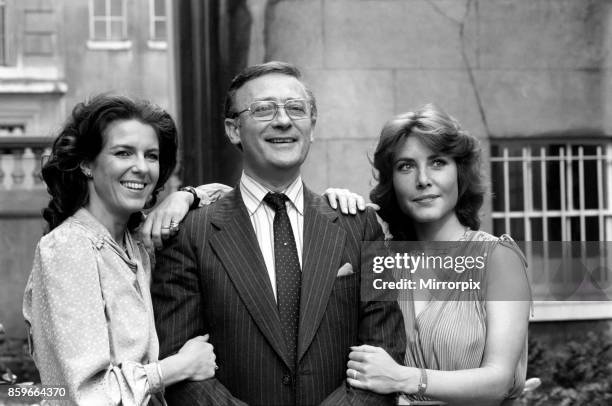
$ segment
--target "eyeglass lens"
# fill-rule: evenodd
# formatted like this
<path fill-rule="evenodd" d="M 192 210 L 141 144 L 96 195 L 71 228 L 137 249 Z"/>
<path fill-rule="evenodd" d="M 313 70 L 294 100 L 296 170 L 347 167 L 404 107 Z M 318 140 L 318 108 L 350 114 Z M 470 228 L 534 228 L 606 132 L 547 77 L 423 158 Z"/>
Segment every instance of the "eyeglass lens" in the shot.
<path fill-rule="evenodd" d="M 303 100 L 290 100 L 283 104 L 272 101 L 260 101 L 252 103 L 250 107 L 250 111 L 253 117 L 262 120 L 271 120 L 275 117 L 279 107 L 284 107 L 286 114 L 293 119 L 302 119 L 308 117 L 309 114 L 307 101 Z"/>

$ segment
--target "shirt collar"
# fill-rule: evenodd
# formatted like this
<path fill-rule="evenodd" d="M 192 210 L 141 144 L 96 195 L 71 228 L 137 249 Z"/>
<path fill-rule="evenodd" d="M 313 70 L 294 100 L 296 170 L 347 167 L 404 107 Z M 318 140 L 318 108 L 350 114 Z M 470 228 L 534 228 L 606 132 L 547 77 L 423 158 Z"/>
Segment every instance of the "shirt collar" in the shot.
<path fill-rule="evenodd" d="M 240 188 L 243 200 L 250 216 L 252 216 L 262 203 L 266 193 L 273 192 L 257 181 L 243 172 L 240 181 Z M 298 176 L 286 189 L 282 191 L 289 199 L 290 202 L 300 215 L 303 215 L 304 204 L 303 185 L 301 176 Z"/>

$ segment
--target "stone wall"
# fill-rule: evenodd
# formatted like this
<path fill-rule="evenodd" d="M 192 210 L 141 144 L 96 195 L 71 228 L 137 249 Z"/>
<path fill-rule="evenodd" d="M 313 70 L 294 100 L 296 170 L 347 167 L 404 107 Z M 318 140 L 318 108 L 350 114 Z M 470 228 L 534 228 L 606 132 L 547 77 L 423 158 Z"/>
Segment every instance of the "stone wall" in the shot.
<path fill-rule="evenodd" d="M 301 66 L 318 99 L 319 113 L 315 142 L 305 169 L 305 177 L 315 190 L 322 190 L 328 186 L 343 186 L 366 195 L 373 184 L 367 157 L 373 150 L 382 124 L 392 115 L 413 109 L 427 102 L 435 102 L 457 118 L 473 134 L 482 140 L 486 159 L 489 137 L 527 137 L 537 135 L 590 134 L 609 134 L 611 128 L 610 83 L 608 72 L 610 65 L 609 23 L 611 3 L 598 0 L 269 0 L 265 13 L 254 13 L 254 26 L 264 27 L 262 40 L 252 36 L 252 49 L 265 48 L 253 56 L 266 60 L 286 60 Z M 246 3 L 260 7 L 262 0 L 251 0 Z"/>

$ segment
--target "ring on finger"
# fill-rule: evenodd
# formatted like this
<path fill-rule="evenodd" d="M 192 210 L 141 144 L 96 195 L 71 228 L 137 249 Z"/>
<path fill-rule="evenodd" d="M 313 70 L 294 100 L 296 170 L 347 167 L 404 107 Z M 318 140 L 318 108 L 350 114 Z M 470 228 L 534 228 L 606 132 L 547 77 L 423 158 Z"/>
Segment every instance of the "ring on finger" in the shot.
<path fill-rule="evenodd" d="M 169 229 L 172 227 L 166 226 L 162 226 L 161 229 Z"/>
<path fill-rule="evenodd" d="M 219 367 L 215 362 L 214 369 L 217 370 L 219 369 Z"/>
<path fill-rule="evenodd" d="M 351 371 L 353 372 L 353 379 L 356 380 L 357 380 L 357 371 L 355 370 Z"/>

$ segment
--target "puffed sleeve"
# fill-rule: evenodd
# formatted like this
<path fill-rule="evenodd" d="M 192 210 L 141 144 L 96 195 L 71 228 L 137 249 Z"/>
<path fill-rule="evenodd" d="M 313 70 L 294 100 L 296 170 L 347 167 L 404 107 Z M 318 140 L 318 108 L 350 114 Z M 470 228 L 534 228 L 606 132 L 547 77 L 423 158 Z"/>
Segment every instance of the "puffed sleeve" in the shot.
<path fill-rule="evenodd" d="M 31 331 L 33 357 L 41 374 L 42 383 L 46 385 L 65 385 L 72 401 L 79 405 L 139 405 L 148 403 L 151 394 L 162 389 L 162 383 L 155 363 L 144 365 L 129 361 L 118 364 L 113 358 L 109 337 L 103 295 L 98 274 L 97 249 L 89 239 L 69 233 L 51 233 L 42 239 L 36 250 L 34 263 L 24 298 L 24 315 Z"/>

